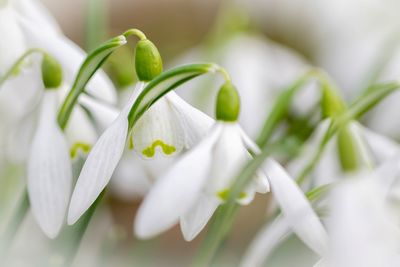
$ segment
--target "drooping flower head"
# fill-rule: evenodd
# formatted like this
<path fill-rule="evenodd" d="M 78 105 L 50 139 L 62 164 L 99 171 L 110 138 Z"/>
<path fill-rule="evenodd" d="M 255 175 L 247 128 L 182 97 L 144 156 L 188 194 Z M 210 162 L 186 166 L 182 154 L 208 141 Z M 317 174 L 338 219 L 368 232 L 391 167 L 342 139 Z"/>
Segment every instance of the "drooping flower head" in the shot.
<path fill-rule="evenodd" d="M 151 159 L 158 153 L 168 156 L 175 155 L 190 147 L 201 137 L 205 134 L 212 123 L 212 119 L 200 111 L 191 106 L 181 99 L 173 91 L 157 100 L 139 119 L 133 126 L 128 119 L 132 106 L 136 103 L 147 83 L 161 73 L 162 69 L 161 57 L 155 45 L 144 37 L 137 45 L 135 57 L 136 71 L 140 80 L 127 103 L 118 117 L 99 139 L 89 155 L 84 165 L 73 193 L 69 210 L 68 223 L 73 224 L 88 209 L 108 183 L 127 145 L 143 158 Z"/>

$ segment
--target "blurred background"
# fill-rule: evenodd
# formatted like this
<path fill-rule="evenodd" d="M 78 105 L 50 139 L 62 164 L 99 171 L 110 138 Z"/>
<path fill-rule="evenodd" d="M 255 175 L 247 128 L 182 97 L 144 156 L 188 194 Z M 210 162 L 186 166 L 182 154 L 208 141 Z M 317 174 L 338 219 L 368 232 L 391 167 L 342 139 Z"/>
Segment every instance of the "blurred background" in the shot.
<path fill-rule="evenodd" d="M 400 2 L 395 0 L 245 0 L 239 1 L 203 0 L 41 0 L 55 17 L 66 36 L 88 51 L 108 38 L 120 34 L 131 27 L 141 29 L 159 48 L 166 67 L 197 61 L 214 61 L 229 69 L 242 96 L 243 106 L 241 121 L 246 131 L 255 139 L 277 94 L 312 66 L 320 67 L 330 75 L 347 101 L 351 102 L 373 82 L 398 80 L 400 72 L 400 58 L 398 42 L 400 23 L 398 16 Z M 122 182 L 122 186 L 116 183 L 92 221 L 75 263 L 76 266 L 189 266 L 204 236 L 204 232 L 191 243 L 183 241 L 178 226 L 155 239 L 147 241 L 136 240 L 132 234 L 132 222 L 143 193 L 146 189 L 129 188 L 129 183 Z M 253 204 L 242 208 L 232 231 L 216 261 L 215 266 L 231 266 L 237 264 L 252 239 L 266 221 L 271 195 L 257 195 Z M 23 266 L 38 253 L 49 252 L 51 266 L 60 266 L 64 260 L 49 248 L 49 243 L 29 215 L 12 251 L 17 259 L 16 266 Z M 107 64 L 106 69 L 123 98 L 127 96 L 124 92 L 134 81 L 133 56 L 133 45 L 136 40 L 132 39 L 132 49 L 119 50 Z M 400 136 L 400 122 L 394 118 L 398 111 L 398 95 L 381 105 L 363 122 L 377 131 L 398 140 Z M 271 259 L 266 266 L 310 266 L 316 257 L 294 237 L 284 244 L 288 251 L 295 246 L 298 253 L 285 255 L 285 249 Z M 205 91 L 216 92 L 217 83 L 209 77 L 190 85 L 188 90 L 181 88 L 178 92 L 191 103 L 212 115 L 213 95 L 204 105 L 197 93 L 206 86 Z M 302 125 L 303 131 L 294 130 L 298 143 L 306 140 L 310 133 L 305 126 L 313 124 L 312 115 L 315 111 L 315 94 L 311 93 L 306 97 L 300 98 L 293 111 L 293 120 L 300 121 L 305 117 L 312 118 Z M 133 169 L 122 175 L 135 177 Z M 278 257 L 282 260 L 279 264 L 273 261 Z M 286 161 L 285 155 L 275 155 Z M 385 120 L 379 119 L 385 114 Z"/>

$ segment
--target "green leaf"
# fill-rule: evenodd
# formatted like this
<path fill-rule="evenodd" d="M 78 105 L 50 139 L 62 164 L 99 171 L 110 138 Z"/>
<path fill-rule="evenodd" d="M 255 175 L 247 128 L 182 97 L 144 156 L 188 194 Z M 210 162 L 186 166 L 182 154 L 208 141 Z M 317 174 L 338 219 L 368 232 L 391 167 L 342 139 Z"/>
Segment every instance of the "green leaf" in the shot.
<path fill-rule="evenodd" d="M 69 93 L 64 101 L 62 106 L 58 114 L 58 122 L 62 130 L 65 128 L 69 118 L 76 103 L 80 94 L 85 91 L 85 87 L 91 78 L 95 73 L 102 65 L 111 53 L 116 49 L 127 43 L 126 42 L 126 38 L 122 35 L 121 35 L 107 41 L 101 45 L 87 56 L 80 68 L 73 85 Z"/>
<path fill-rule="evenodd" d="M 297 91 L 304 86 L 311 76 L 310 73 L 306 73 L 306 74 L 298 79 L 283 92 L 279 96 L 276 101 L 272 110 L 264 124 L 261 133 L 257 139 L 257 143 L 260 147 L 264 147 L 270 139 L 276 126 L 282 121 L 288 112 L 294 96 Z"/>
<path fill-rule="evenodd" d="M 215 65 L 210 63 L 201 63 L 199 64 L 193 64 L 180 66 L 173 69 L 167 71 L 161 74 L 151 81 L 144 89 L 140 94 L 132 107 L 128 116 L 129 124 L 130 130 L 133 126 L 142 115 L 147 110 L 160 98 L 166 94 L 180 85 L 198 76 L 215 70 Z"/>

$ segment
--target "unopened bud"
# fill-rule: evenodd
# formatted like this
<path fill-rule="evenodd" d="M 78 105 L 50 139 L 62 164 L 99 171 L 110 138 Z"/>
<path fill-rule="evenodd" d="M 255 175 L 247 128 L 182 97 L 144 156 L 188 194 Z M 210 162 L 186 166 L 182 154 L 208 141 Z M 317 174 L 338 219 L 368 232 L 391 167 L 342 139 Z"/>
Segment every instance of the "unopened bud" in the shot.
<path fill-rule="evenodd" d="M 62 81 L 62 68 L 58 61 L 54 58 L 48 54 L 44 54 L 43 56 L 41 68 L 42 72 L 42 78 L 44 85 L 46 89 L 55 89 L 59 87 L 61 85 Z"/>
<path fill-rule="evenodd" d="M 230 82 L 226 82 L 220 89 L 218 93 L 216 105 L 216 119 L 223 121 L 237 121 L 239 115 L 240 109 L 240 98 L 238 93 L 235 87 Z"/>
<path fill-rule="evenodd" d="M 145 39 L 146 40 L 140 40 L 137 45 L 135 51 L 135 65 L 137 76 L 140 81 L 149 81 L 157 76 L 162 73 L 163 68 L 162 59 L 160 54 L 156 46 L 149 40 Z"/>
<path fill-rule="evenodd" d="M 339 129 L 337 138 L 337 142 L 340 162 L 342 169 L 347 172 L 353 171 L 357 170 L 359 164 L 358 157 L 356 141 L 353 134 L 350 129 L 349 125 L 344 125 Z"/>

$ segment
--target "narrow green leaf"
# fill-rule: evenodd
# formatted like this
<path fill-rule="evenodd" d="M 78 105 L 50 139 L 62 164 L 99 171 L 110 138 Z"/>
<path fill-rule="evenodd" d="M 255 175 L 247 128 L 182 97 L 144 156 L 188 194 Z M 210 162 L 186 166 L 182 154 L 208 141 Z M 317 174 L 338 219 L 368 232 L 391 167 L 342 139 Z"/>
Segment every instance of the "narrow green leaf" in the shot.
<path fill-rule="evenodd" d="M 126 43 L 126 39 L 122 34 L 104 43 L 88 55 L 83 63 L 80 68 L 73 85 L 62 106 L 58 114 L 58 122 L 61 128 L 64 129 L 80 94 L 83 92 L 85 87 L 91 78 L 95 73 L 102 65 L 108 57 L 113 51 Z"/>
<path fill-rule="evenodd" d="M 308 81 L 310 77 L 310 72 L 301 77 L 297 80 L 284 91 L 280 95 L 276 101 L 272 110 L 267 119 L 257 140 L 257 144 L 261 147 L 263 147 L 267 144 L 271 137 L 273 132 L 278 124 L 283 120 L 287 113 L 290 107 L 293 98 L 296 92 Z"/>
<path fill-rule="evenodd" d="M 209 72 L 214 70 L 215 65 L 210 63 L 201 63 L 199 64 L 193 64 L 180 66 L 173 69 L 167 71 L 161 74 L 150 82 L 144 89 L 142 93 L 138 97 L 136 101 L 132 107 L 128 116 L 130 130 L 144 112 L 148 109 L 160 98 L 166 94 L 180 85 L 198 76 Z"/>

